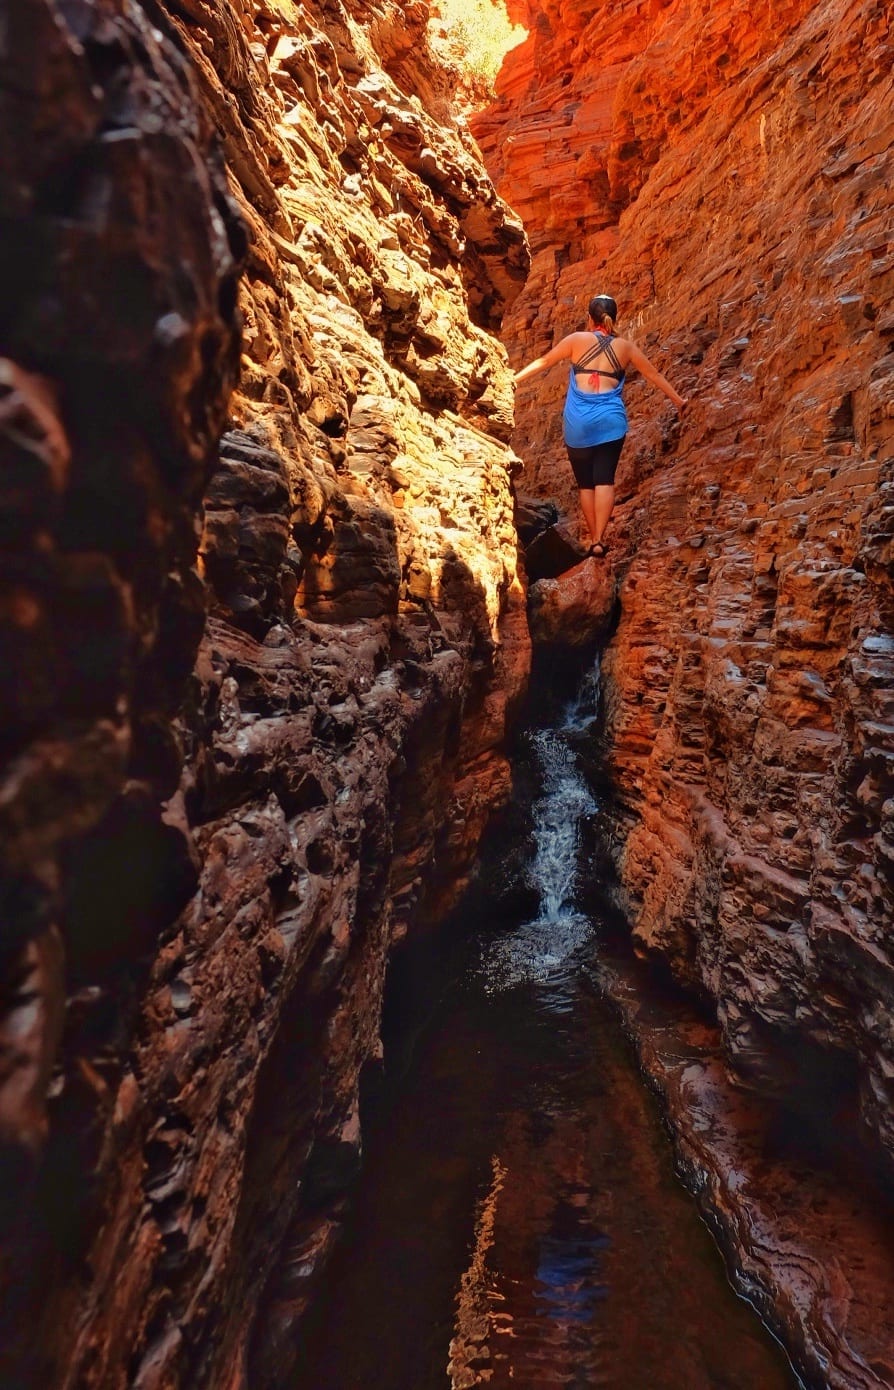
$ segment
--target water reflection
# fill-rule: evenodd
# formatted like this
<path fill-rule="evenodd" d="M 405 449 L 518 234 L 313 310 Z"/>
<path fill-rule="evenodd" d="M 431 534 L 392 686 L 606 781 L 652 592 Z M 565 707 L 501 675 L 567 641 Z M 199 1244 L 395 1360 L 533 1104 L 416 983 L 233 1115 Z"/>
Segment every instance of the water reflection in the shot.
<path fill-rule="evenodd" d="M 516 1004 L 525 1012 L 524 1080 L 508 1090 L 497 1123 L 493 1170 L 499 1177 L 479 1207 L 469 1270 L 477 1291 L 474 1320 L 465 1322 L 467 1302 L 459 1296 L 450 1385 L 606 1387 L 622 1390 L 713 1390 L 717 1387 L 770 1390 L 795 1383 L 753 1315 L 728 1289 L 716 1251 L 670 1171 L 664 1136 L 618 1038 L 609 1036 L 596 1001 L 578 998 L 578 1011 L 560 1021 L 543 1006 L 543 988 L 516 991 Z"/>
<path fill-rule="evenodd" d="M 532 740 L 542 791 L 534 806 L 535 850 L 529 871 L 541 899 L 536 917 L 496 936 L 486 900 L 478 922 L 457 952 L 457 926 L 446 945 L 406 949 L 395 964 L 389 993 L 399 1018 L 386 1053 L 392 1077 L 400 1078 L 371 1127 L 353 1228 L 330 1273 L 329 1288 L 307 1347 L 301 1390 L 464 1390 L 481 1385 L 496 1390 L 578 1390 L 789 1390 L 797 1384 L 777 1346 L 727 1284 L 719 1255 L 673 1172 L 668 1140 L 611 1011 L 587 984 L 595 946 L 592 923 L 575 908 L 575 857 L 580 821 L 595 809 L 569 745 L 595 713 L 595 683 L 549 734 Z"/>

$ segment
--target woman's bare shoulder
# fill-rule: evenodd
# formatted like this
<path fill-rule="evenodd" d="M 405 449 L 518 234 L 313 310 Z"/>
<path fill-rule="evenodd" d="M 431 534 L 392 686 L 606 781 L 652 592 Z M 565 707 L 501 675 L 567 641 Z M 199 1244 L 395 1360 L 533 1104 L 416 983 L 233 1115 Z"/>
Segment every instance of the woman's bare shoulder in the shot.
<path fill-rule="evenodd" d="M 637 350 L 636 346 L 632 339 L 622 336 L 618 336 L 612 339 L 612 347 L 615 353 L 625 366 L 633 357 Z"/>
<path fill-rule="evenodd" d="M 592 345 L 593 339 L 593 334 L 585 331 L 574 331 L 562 339 L 562 343 L 570 351 L 571 355 L 575 355 L 579 352 L 584 350 Z"/>

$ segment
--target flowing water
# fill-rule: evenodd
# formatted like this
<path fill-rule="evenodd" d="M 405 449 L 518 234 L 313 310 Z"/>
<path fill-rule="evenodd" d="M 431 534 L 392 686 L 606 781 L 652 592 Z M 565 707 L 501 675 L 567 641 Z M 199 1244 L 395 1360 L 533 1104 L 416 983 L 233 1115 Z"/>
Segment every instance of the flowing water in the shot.
<path fill-rule="evenodd" d="M 550 728 L 529 735 L 528 754 L 540 787 L 533 804 L 528 876 L 540 907 L 525 920 L 506 920 L 505 862 L 495 855 L 483 865 L 483 884 L 444 933 L 397 956 L 389 979 L 385 1084 L 366 1118 L 367 1149 L 352 1216 L 306 1342 L 298 1390 L 460 1390 L 464 1387 L 606 1387 L 610 1390 L 781 1390 L 799 1383 L 754 1312 L 729 1288 L 718 1252 L 673 1171 L 670 1144 L 613 1013 L 593 985 L 590 965 L 599 949 L 597 924 L 579 909 L 576 879 L 582 826 L 598 811 L 575 754 L 595 717 L 596 674 Z"/>

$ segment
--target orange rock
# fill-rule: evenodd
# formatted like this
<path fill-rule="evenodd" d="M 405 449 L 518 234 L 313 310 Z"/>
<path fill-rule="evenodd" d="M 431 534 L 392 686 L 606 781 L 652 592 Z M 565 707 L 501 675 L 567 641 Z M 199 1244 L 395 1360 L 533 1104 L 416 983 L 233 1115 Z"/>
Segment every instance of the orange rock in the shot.
<path fill-rule="evenodd" d="M 854 1096 L 864 1119 L 894 1158 L 894 1054 L 890 1021 L 894 751 L 894 605 L 892 533 L 894 267 L 890 239 L 894 121 L 888 88 L 892 54 L 888 21 L 879 9 L 856 13 L 842 0 L 822 11 L 802 0 L 777 13 L 732 0 L 708 13 L 677 1 L 654 7 L 530 0 L 530 40 L 508 56 L 495 102 L 473 125 L 500 192 L 522 214 L 535 252 L 528 286 L 507 314 L 503 335 L 517 366 L 580 325 L 590 294 L 610 291 L 620 303 L 621 326 L 690 400 L 679 423 L 663 397 L 633 377 L 627 388 L 632 428 L 618 472 L 619 503 L 610 533 L 622 615 L 603 662 L 611 765 L 619 790 L 619 890 L 636 938 L 717 1003 L 730 1053 L 745 1071 L 767 1078 L 774 1047 L 805 1033 L 830 1057 L 846 1055 L 859 1078 Z M 524 384 L 518 395 L 514 446 L 525 463 L 524 488 L 573 512 L 576 497 L 560 440 L 561 370 Z"/>

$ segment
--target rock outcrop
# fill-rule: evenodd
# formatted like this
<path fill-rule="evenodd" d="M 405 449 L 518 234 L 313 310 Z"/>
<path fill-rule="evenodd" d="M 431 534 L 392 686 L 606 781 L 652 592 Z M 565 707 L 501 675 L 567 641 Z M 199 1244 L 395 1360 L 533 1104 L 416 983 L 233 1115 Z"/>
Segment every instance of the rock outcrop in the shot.
<path fill-rule="evenodd" d="M 679 424 L 664 397 L 631 380 L 632 434 L 622 461 L 611 554 L 620 587 L 621 618 L 604 663 L 621 893 L 637 942 L 714 1003 L 735 1066 L 762 1088 L 791 1086 L 805 1064 L 852 1091 L 868 1132 L 894 1157 L 892 895 L 894 868 L 894 657 L 891 535 L 894 518 L 894 246 L 892 242 L 892 40 L 884 6 L 839 0 L 820 6 L 801 0 L 781 12 L 733 1 L 717 6 L 530 2 L 524 7 L 531 38 L 507 58 L 497 102 L 475 126 L 498 187 L 527 223 L 534 257 L 529 285 L 507 319 L 505 339 L 517 365 L 582 323 L 587 299 L 600 290 L 615 294 L 626 330 L 690 400 Z M 526 490 L 575 506 L 558 424 L 563 373 L 522 387 L 514 445 L 526 461 Z"/>
<path fill-rule="evenodd" d="M 2 1382 L 20 1387 L 259 1387 L 287 1381 L 292 1327 L 336 1229 L 340 1197 L 358 1161 L 360 1075 L 377 1061 L 379 1004 L 389 943 L 422 917 L 437 917 L 463 885 L 483 823 L 507 789 L 504 725 L 527 677 L 528 637 L 513 527 L 510 376 L 493 330 L 526 276 L 528 252 L 520 224 L 497 197 L 467 133 L 447 120 L 447 81 L 426 56 L 427 6 L 330 0 L 319 6 L 201 0 L 167 6 L 25 0 L 0 45 L 1 422 L 4 474 L 4 636 L 12 661 L 3 662 L 3 1002 L 0 1095 L 4 1168 Z"/>
<path fill-rule="evenodd" d="M 360 1081 L 378 1057 L 378 1010 L 390 942 L 453 901 L 509 776 L 500 741 L 527 674 L 528 638 L 508 482 L 522 454 L 528 489 L 574 506 L 559 439 L 560 376 L 524 388 L 514 437 L 510 378 L 494 334 L 508 306 L 507 342 L 520 363 L 578 324 L 594 289 L 616 293 L 625 325 L 691 399 L 681 425 L 660 398 L 631 382 L 633 433 L 623 464 L 608 574 L 588 560 L 571 582 L 588 613 L 620 594 L 621 620 L 604 660 L 621 895 L 638 943 L 714 1004 L 731 1057 L 759 1088 L 789 1086 L 808 1065 L 857 1100 L 867 1131 L 894 1152 L 892 1017 L 894 373 L 891 240 L 892 52 L 885 8 L 872 0 L 699 8 L 530 0 L 506 6 L 532 33 L 506 66 L 499 101 L 476 127 L 499 187 L 527 224 L 535 256 L 528 291 L 526 239 L 449 112 L 450 82 L 427 55 L 428 6 L 368 0 L 285 6 L 274 0 L 18 1 L 0 43 L 0 449 L 3 507 L 0 823 L 4 935 L 0 952 L 1 1380 L 17 1387 L 254 1390 L 287 1382 L 295 1335 L 358 1158 Z M 537 610 L 553 636 L 564 619 L 547 586 Z"/>
<path fill-rule="evenodd" d="M 554 646 L 569 650 L 593 648 L 609 635 L 615 615 L 616 595 L 613 575 L 603 564 L 591 559 L 585 559 L 557 577 L 546 577 L 531 584 L 529 591 L 529 619 L 532 641 L 543 646 Z"/>

